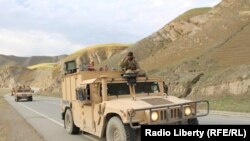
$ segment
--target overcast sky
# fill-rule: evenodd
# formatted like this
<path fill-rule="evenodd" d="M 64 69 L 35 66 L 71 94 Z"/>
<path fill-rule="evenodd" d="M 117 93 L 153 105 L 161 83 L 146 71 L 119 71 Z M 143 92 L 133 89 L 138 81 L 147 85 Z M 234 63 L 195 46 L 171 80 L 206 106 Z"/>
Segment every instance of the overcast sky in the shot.
<path fill-rule="evenodd" d="M 64 54 L 69 54 L 88 45 L 103 43 L 133 43 L 147 36 L 156 31 L 173 19 L 182 13 L 192 8 L 213 6 L 219 3 L 222 0 L 0 0 L 0 54 L 23 56 L 45 55 L 50 56 Z"/>

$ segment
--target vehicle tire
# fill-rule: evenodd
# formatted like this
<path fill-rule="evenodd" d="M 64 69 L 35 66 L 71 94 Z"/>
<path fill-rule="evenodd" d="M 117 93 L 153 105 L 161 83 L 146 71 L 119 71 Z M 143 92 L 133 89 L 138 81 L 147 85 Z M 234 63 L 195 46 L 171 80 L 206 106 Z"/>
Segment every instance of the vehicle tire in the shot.
<path fill-rule="evenodd" d="M 20 99 L 17 95 L 16 100 L 18 103 Z"/>
<path fill-rule="evenodd" d="M 117 117 L 113 117 L 109 120 L 106 130 L 106 137 L 107 141 L 134 141 L 136 139 L 135 135 L 135 131 L 132 130 L 134 129 L 131 129 L 129 125 L 124 125 L 121 120 Z"/>
<path fill-rule="evenodd" d="M 199 123 L 197 118 L 192 118 L 194 119 L 188 119 L 188 125 L 199 125 Z"/>
<path fill-rule="evenodd" d="M 28 100 L 29 101 L 33 101 L 33 97 L 32 96 L 28 97 L 27 101 Z"/>
<path fill-rule="evenodd" d="M 73 119 L 72 113 L 70 109 L 67 109 L 65 115 L 64 122 L 64 126 L 66 130 L 69 134 L 78 134 L 80 130 L 79 129 L 79 128 L 75 126 Z"/>

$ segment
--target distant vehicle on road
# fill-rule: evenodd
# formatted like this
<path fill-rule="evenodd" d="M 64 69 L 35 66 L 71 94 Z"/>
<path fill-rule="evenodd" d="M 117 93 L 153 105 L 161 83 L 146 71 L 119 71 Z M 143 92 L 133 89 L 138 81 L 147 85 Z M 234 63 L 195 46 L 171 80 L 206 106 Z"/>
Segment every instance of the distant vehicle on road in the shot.
<path fill-rule="evenodd" d="M 15 101 L 18 102 L 22 99 L 26 99 L 28 101 L 33 101 L 33 95 L 34 91 L 29 87 L 16 87 L 18 88 L 13 88 L 11 94 L 13 96 L 15 96 Z"/>
<path fill-rule="evenodd" d="M 164 83 L 161 79 L 148 77 L 144 76 L 140 76 L 135 73 L 125 73 L 121 71 L 77 71 L 75 60 L 64 63 L 65 71 L 62 78 L 62 103 L 61 107 L 62 111 L 62 118 L 64 121 L 64 127 L 69 134 L 77 134 L 80 130 L 97 136 L 101 138 L 106 138 L 107 141 L 130 141 L 128 140 L 135 141 L 141 125 L 179 124 L 197 125 L 198 123 L 197 117 L 205 116 L 208 115 L 209 109 L 209 105 L 208 101 L 191 101 L 167 95 L 164 91 Z M 199 104 L 204 104 L 208 108 L 204 113 L 200 114 L 197 109 Z"/>

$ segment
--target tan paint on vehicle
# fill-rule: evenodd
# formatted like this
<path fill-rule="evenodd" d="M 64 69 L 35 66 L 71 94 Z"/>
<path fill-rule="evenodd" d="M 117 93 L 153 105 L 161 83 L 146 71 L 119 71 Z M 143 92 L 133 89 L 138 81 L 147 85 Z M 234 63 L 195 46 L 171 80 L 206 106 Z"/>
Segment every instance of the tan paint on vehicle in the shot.
<path fill-rule="evenodd" d="M 127 94 L 116 96 L 118 95 L 110 95 L 107 90 L 109 89 L 107 85 L 117 84 L 117 86 L 121 85 L 128 82 L 127 79 L 122 77 L 123 72 L 117 71 L 86 71 L 82 72 L 76 71 L 75 72 L 63 75 L 62 80 L 62 116 L 66 109 L 66 108 L 70 108 L 72 111 L 74 123 L 81 130 L 97 136 L 102 137 L 105 130 L 106 130 L 107 120 L 108 115 L 118 116 L 121 120 L 123 124 L 129 124 L 130 122 L 129 114 L 131 114 L 131 111 L 138 109 L 144 109 L 146 110 L 137 111 L 132 119 L 132 123 L 136 123 L 140 125 L 145 124 L 161 124 L 165 122 L 159 118 L 165 112 L 163 108 L 153 109 L 153 110 L 158 112 L 159 120 L 160 121 L 152 122 L 150 116 L 151 116 L 149 111 L 156 106 L 169 106 L 174 105 L 169 110 L 169 117 L 174 119 L 178 118 L 177 116 L 183 115 L 184 110 L 180 114 L 180 106 L 183 105 L 183 107 L 191 107 L 193 104 L 184 104 L 191 101 L 182 99 L 172 96 L 167 96 L 164 92 L 163 82 L 160 78 L 137 77 L 136 80 L 138 85 L 141 82 L 155 82 L 157 88 L 150 88 L 153 89 L 157 89 L 156 91 L 149 93 L 136 93 L 135 86 L 133 85 L 129 85 L 129 93 Z M 195 116 L 194 110 L 192 109 L 193 115 L 188 117 L 184 117 L 184 121 Z M 81 99 L 79 98 L 77 99 L 78 93 L 83 94 L 81 95 L 87 97 Z M 115 89 L 119 91 L 119 88 Z M 89 100 L 88 97 L 87 92 L 89 95 Z M 173 119 L 169 119 L 170 122 Z"/>

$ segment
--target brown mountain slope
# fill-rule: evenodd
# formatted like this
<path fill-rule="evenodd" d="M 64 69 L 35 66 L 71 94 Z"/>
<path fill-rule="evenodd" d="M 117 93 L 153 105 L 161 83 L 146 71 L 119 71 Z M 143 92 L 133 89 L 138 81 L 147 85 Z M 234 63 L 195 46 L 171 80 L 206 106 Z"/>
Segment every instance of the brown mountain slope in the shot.
<path fill-rule="evenodd" d="M 91 59 L 92 60 L 97 64 L 98 64 L 102 62 L 116 54 L 118 54 L 125 49 L 126 49 L 130 46 L 128 44 L 112 43 L 108 44 L 99 44 L 91 46 L 86 47 L 71 54 L 63 60 L 70 60 L 75 59 L 80 56 L 81 56 L 84 62 L 85 63 L 89 63 Z"/>
<path fill-rule="evenodd" d="M 107 64 L 109 68 L 114 67 L 118 69 L 118 63 L 128 50 L 133 51 L 142 68 L 146 71 L 148 75 L 160 76 L 166 81 L 169 87 L 169 93 L 179 95 L 182 97 L 192 94 L 204 94 L 204 95 L 228 93 L 237 95 L 250 93 L 250 40 L 247 38 L 250 33 L 250 0 L 223 0 L 221 3 L 213 8 L 205 8 L 192 10 L 185 13 L 151 35 L 132 45 L 128 49 L 128 45 L 114 44 L 98 45 L 83 49 L 70 55 L 59 63 L 56 67 L 51 69 L 47 75 L 39 70 L 32 71 L 31 76 L 34 76 L 32 83 L 36 86 L 49 88 L 58 90 L 60 81 L 60 68 L 63 61 L 75 59 L 81 56 L 84 64 L 94 59 L 97 69 Z M 47 78 L 42 81 L 38 81 L 43 78 Z"/>
<path fill-rule="evenodd" d="M 59 93 L 60 83 L 60 78 L 62 62 L 69 60 L 77 59 L 78 57 L 82 57 L 82 58 L 84 62 L 82 63 L 89 63 L 91 59 L 92 60 L 97 64 L 98 64 L 108 59 L 114 55 L 114 54 L 118 54 L 125 49 L 129 47 L 129 45 L 123 44 L 117 44 L 112 43 L 114 44 L 101 44 L 88 47 L 82 49 L 78 51 L 71 54 L 65 58 L 61 59 L 57 64 L 51 63 L 51 65 L 49 64 L 40 64 L 30 67 L 33 69 L 28 69 L 27 67 L 19 66 L 19 65 L 3 67 L 0 70 L 0 87 L 10 87 L 10 88 L 16 85 L 29 85 L 33 87 L 37 87 L 47 91 Z M 9 58 L 13 60 L 14 64 L 17 62 L 14 62 L 17 57 L 14 60 L 12 56 Z M 23 62 L 23 60 L 19 60 L 19 62 Z M 37 61 L 33 60 L 32 60 L 33 63 Z M 21 58 L 25 60 L 27 58 Z M 49 67 L 46 65 L 50 65 Z M 39 61 L 39 59 L 36 60 Z M 31 57 L 34 58 L 36 57 Z"/>
<path fill-rule="evenodd" d="M 52 79 L 48 80 L 48 84 L 50 85 L 45 87 L 45 88 L 54 93 L 59 93 L 60 89 L 60 79 L 62 71 L 62 66 L 63 62 L 75 59 L 78 61 L 80 56 L 82 62 L 80 62 L 86 64 L 90 63 L 90 60 L 93 60 L 96 66 L 95 68 L 98 70 L 99 69 L 98 64 L 102 64 L 108 60 L 116 54 L 120 54 L 122 51 L 127 49 L 131 45 L 125 44 L 116 43 L 112 43 L 108 44 L 99 44 L 91 46 L 86 47 L 75 52 L 71 54 L 67 57 L 59 62 L 55 68 L 53 68 L 51 77 L 47 77 Z"/>
<path fill-rule="evenodd" d="M 10 67 L 5 67 L 1 69 L 0 70 L 0 86 L 3 87 L 8 87 L 10 88 L 16 85 L 24 85 L 22 84 L 23 82 L 27 83 L 31 81 L 32 81 L 33 77 L 33 71 L 26 68 L 27 67 L 17 66 L 8 66 Z"/>
<path fill-rule="evenodd" d="M 188 60 L 195 61 L 191 59 L 200 58 L 206 58 L 203 60 L 197 62 L 205 63 L 203 67 L 199 65 L 201 70 L 207 69 L 207 63 L 203 61 L 213 60 L 218 63 L 215 57 L 210 53 L 215 53 L 218 49 L 224 47 L 221 52 L 225 49 L 227 50 L 229 45 L 233 46 L 237 44 L 236 36 L 242 36 L 243 43 L 248 44 L 247 37 L 244 37 L 244 31 L 246 27 L 249 23 L 249 20 L 243 16 L 239 14 L 241 11 L 245 11 L 250 10 L 245 4 L 245 0 L 240 2 L 234 2 L 237 4 L 231 4 L 230 1 L 224 1 L 219 5 L 214 8 L 208 13 L 191 18 L 190 21 L 193 21 L 192 19 L 196 19 L 198 21 L 205 20 L 206 22 L 199 24 L 184 36 L 178 39 L 171 43 L 164 45 L 157 51 L 151 56 L 141 61 L 142 65 L 149 71 L 161 68 L 165 68 L 173 64 L 175 65 L 179 63 L 187 62 Z M 242 47 L 242 42 L 238 42 L 237 46 Z M 156 60 L 162 60 L 156 63 L 155 62 Z M 191 22 L 191 24 L 196 25 L 194 22 Z M 174 29 L 181 28 L 177 26 Z M 165 26 L 169 28 L 169 25 Z M 195 68 L 191 68 L 192 71 Z M 239 48 L 238 50 L 243 50 Z M 243 8 L 245 5 L 245 9 Z M 233 44 L 230 42 L 234 42 Z M 189 21 L 186 22 L 190 23 Z"/>
<path fill-rule="evenodd" d="M 250 43 L 248 37 L 250 33 L 249 26 L 249 17 L 250 5 L 249 1 L 242 0 L 238 1 L 232 0 L 225 0 L 206 14 L 200 15 L 199 17 L 207 18 L 206 22 L 199 26 L 200 30 L 191 36 L 187 36 L 165 46 L 148 58 L 141 61 L 142 66 L 149 72 L 149 74 L 161 76 L 167 80 L 172 88 L 172 93 L 186 93 L 190 83 L 189 82 L 201 73 L 205 74 L 201 78 L 200 82 L 191 87 L 196 87 L 196 91 L 192 92 L 197 93 L 206 94 L 210 93 L 217 94 L 215 93 L 221 94 L 225 92 L 232 94 L 237 94 L 234 92 L 225 90 L 238 89 L 242 95 L 250 92 L 244 86 L 250 84 L 245 80 L 249 79 L 250 71 L 249 72 L 250 58 Z M 228 69 L 240 72 L 245 71 L 246 73 L 237 74 L 232 75 L 228 73 L 224 76 Z M 239 83 L 235 83 L 241 75 L 244 75 L 244 79 L 241 84 Z M 224 77 L 218 81 L 217 73 Z M 211 89 L 204 91 L 202 87 L 209 87 Z M 235 76 L 228 80 L 226 75 Z M 213 89 L 217 89 L 217 91 L 213 91 Z M 228 71 L 232 73 L 234 71 Z M 223 85 L 221 87 L 217 85 Z M 193 17 L 199 19 L 198 17 Z"/>
<path fill-rule="evenodd" d="M 66 55 L 62 55 L 53 57 L 45 56 L 39 56 L 25 57 L 21 57 L 10 55 L 12 56 L 0 55 L 0 68 L 3 67 L 12 66 L 17 65 L 26 67 L 29 66 L 41 63 L 49 63 L 47 62 L 53 63 L 57 62 L 62 59 L 66 57 Z"/>
<path fill-rule="evenodd" d="M 193 17 L 207 13 L 213 8 L 209 7 L 202 7 L 200 8 L 196 8 L 189 10 L 181 15 L 177 17 L 177 18 L 172 21 L 173 22 L 187 21 Z"/>
<path fill-rule="evenodd" d="M 57 58 L 38 57 L 24 58 L 9 56 L 3 56 L 4 60 L 9 63 L 1 63 L 5 65 L 7 64 L 16 65 L 14 66 L 5 66 L 0 69 L 0 87 L 13 87 L 17 85 L 29 85 L 35 87 L 41 88 L 41 90 L 46 90 L 46 92 L 50 92 L 59 93 L 60 83 L 61 64 L 65 61 L 75 59 L 81 56 L 87 63 L 91 60 L 94 60 L 97 64 L 109 58 L 127 48 L 128 48 L 128 45 L 122 44 L 105 44 L 101 45 L 97 45 L 84 48 L 78 51 L 71 54 L 65 58 L 61 59 L 58 63 L 50 67 L 39 67 L 39 65 L 33 69 L 29 69 L 25 67 L 15 64 L 32 64 L 24 62 L 32 62 L 32 63 L 44 61 L 48 61 L 51 62 L 60 60 Z"/>
<path fill-rule="evenodd" d="M 133 51 L 136 55 L 136 59 L 140 61 L 145 59 L 152 55 L 160 49 L 167 45 L 174 42 L 178 39 L 180 39 L 193 34 L 197 32 L 199 28 L 200 27 L 193 22 L 198 22 L 194 18 L 192 22 L 189 19 L 201 14 L 207 13 L 212 8 L 197 8 L 188 11 L 178 17 L 172 22 L 168 24 L 158 31 L 132 45 L 129 49 L 129 50 Z M 121 52 L 121 54 L 114 55 L 113 57 L 108 60 L 104 61 L 101 65 L 107 65 L 118 68 L 117 67 L 118 62 L 119 62 L 128 50 L 126 51 Z M 144 68 L 144 63 L 143 66 Z"/>
<path fill-rule="evenodd" d="M 237 81 L 239 77 L 247 80 L 250 75 L 249 64 L 250 66 L 250 41 L 248 36 L 250 33 L 250 1 L 246 0 L 223 0 L 221 3 L 210 10 L 209 9 L 197 14 L 183 14 L 186 15 L 190 15 L 182 19 L 174 20 L 158 31 L 138 42 L 128 49 L 133 51 L 142 68 L 150 75 L 154 75 L 162 77 L 168 82 L 170 89 L 170 93 L 174 94 L 174 93 L 185 96 L 193 92 L 206 94 L 208 92 L 200 91 L 205 87 L 219 85 L 225 85 L 224 89 L 229 89 L 234 87 L 236 89 L 244 89 L 240 94 L 248 93 L 249 91 L 245 91 L 245 85 L 248 85 L 248 82 L 242 80 L 242 85 L 231 85 L 231 82 Z M 104 63 L 110 63 L 117 66 L 117 62 L 121 59 L 121 55 L 116 55 Z M 225 74 L 236 77 L 230 77 L 230 80 L 222 77 L 218 83 L 215 79 L 218 74 L 222 76 L 226 76 Z M 243 74 L 232 75 L 227 72 L 233 73 L 233 71 L 240 72 L 247 72 Z M 196 87 L 196 91 L 191 91 L 187 94 L 187 89 L 191 88 Z M 126 52 L 123 52 L 122 56 L 124 56 Z"/>

